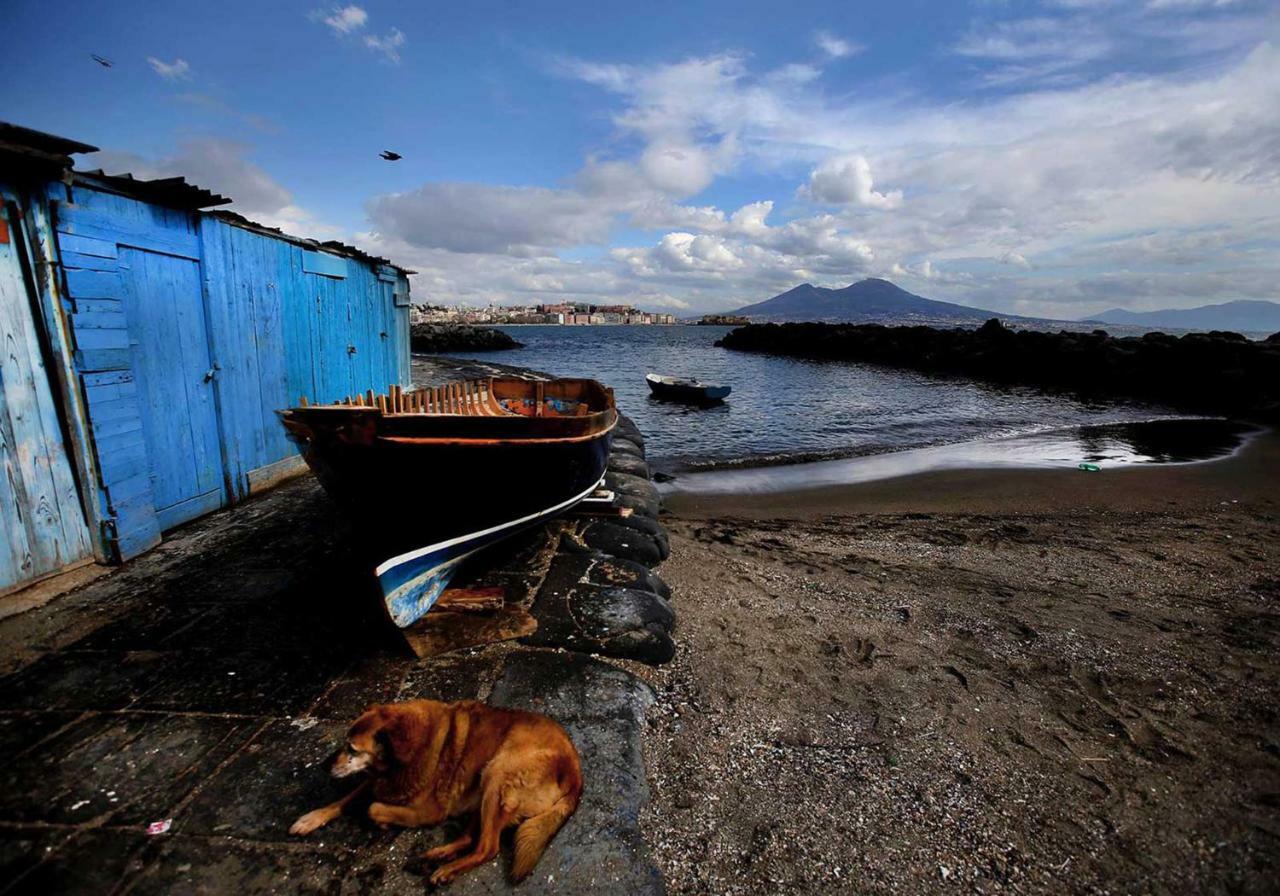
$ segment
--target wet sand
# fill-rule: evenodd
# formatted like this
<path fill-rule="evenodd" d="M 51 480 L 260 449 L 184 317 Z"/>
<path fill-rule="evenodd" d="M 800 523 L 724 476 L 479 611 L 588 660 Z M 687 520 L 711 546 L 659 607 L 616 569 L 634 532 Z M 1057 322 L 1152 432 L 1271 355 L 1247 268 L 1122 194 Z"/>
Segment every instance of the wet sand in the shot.
<path fill-rule="evenodd" d="M 642 821 L 673 893 L 1000 891 L 1005 892 L 1274 892 L 1280 859 L 1280 437 L 1266 433 L 1228 459 L 1195 465 L 1130 468 L 1093 474 L 1070 470 L 955 470 L 805 492 L 735 496 L 668 496 L 673 555 L 660 571 L 676 593 L 679 655 L 659 676 L 646 752 L 654 798 Z"/>

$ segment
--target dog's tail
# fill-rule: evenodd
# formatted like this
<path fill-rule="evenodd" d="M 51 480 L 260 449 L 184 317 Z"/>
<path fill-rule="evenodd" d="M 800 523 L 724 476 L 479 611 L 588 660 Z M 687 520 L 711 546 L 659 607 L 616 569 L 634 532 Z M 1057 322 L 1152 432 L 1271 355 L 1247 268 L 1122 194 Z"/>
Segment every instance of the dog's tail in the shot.
<path fill-rule="evenodd" d="M 531 873 L 552 839 L 567 820 L 577 809 L 581 796 L 583 783 L 578 763 L 573 761 L 560 770 L 561 785 L 566 789 L 561 798 L 546 812 L 530 817 L 517 827 L 514 839 L 514 854 L 511 875 L 513 883 L 518 883 Z"/>

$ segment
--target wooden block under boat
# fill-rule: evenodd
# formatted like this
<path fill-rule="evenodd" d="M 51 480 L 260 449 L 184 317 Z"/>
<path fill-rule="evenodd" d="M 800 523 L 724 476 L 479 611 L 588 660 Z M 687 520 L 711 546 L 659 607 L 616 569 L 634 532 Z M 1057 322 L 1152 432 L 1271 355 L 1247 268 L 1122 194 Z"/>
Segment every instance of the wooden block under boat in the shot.
<path fill-rule="evenodd" d="M 431 612 L 490 613 L 500 610 L 504 606 L 505 590 L 500 587 L 485 587 L 481 588 L 452 588 L 444 590 L 433 605 Z"/>
<path fill-rule="evenodd" d="M 606 504 L 588 504 L 584 501 L 568 512 L 565 516 L 578 517 L 594 517 L 617 518 L 623 519 L 628 518 L 634 513 L 634 509 L 629 507 L 622 507 Z"/>
<path fill-rule="evenodd" d="M 407 644 L 419 658 L 431 657 L 455 650 L 524 637 L 536 631 L 539 624 L 526 609 L 516 604 L 507 604 L 491 615 L 441 611 L 434 608 L 411 626 L 400 630 Z"/>

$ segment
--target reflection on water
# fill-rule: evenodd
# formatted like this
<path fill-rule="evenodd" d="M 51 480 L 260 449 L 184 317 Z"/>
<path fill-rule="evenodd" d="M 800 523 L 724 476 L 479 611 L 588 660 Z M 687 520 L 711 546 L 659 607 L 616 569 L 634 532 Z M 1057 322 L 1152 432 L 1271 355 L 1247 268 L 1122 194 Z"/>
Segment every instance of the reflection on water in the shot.
<path fill-rule="evenodd" d="M 1245 424 L 1215 419 L 1164 419 L 1148 421 L 1059 428 L 1000 438 L 987 438 L 953 444 L 860 457 L 772 467 L 741 468 L 684 474 L 660 487 L 666 492 L 729 494 L 784 491 L 872 481 L 934 470 L 989 467 L 1046 468 L 1073 468 L 1085 461 L 1105 469 L 1137 464 L 1198 462 L 1229 456 L 1260 430 Z"/>
<path fill-rule="evenodd" d="M 1048 395 L 1029 388 L 1001 387 L 855 363 L 823 362 L 731 351 L 712 344 L 730 328 L 695 326 L 503 327 L 527 347 L 515 351 L 460 354 L 559 374 L 597 378 L 615 389 L 620 408 L 634 419 L 646 436 L 650 460 L 657 469 L 677 472 L 709 464 L 758 463 L 779 459 L 847 457 L 1027 432 L 1047 427 L 1133 421 L 1162 416 L 1161 410 L 1137 404 L 1084 402 L 1064 395 Z M 726 403 L 708 409 L 650 399 L 645 372 L 692 377 L 733 387 Z"/>

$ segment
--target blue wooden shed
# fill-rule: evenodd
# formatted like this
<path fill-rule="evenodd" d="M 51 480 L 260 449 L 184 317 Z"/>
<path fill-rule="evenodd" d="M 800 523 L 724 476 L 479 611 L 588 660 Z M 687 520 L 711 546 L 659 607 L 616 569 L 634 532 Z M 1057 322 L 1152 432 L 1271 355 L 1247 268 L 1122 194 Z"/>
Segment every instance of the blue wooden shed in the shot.
<path fill-rule="evenodd" d="M 305 468 L 274 414 L 304 395 L 321 402 L 393 384 L 410 387 L 407 271 L 352 247 L 297 238 L 214 209 L 231 201 L 177 178 L 147 181 L 73 169 L 70 156 L 92 146 L 0 123 L 0 194 L 5 208 L 0 233 L 0 461 L 0 519 L 8 549 L 0 555 L 0 594 L 80 563 L 124 561 L 158 543 L 165 530 L 253 494 Z"/>

